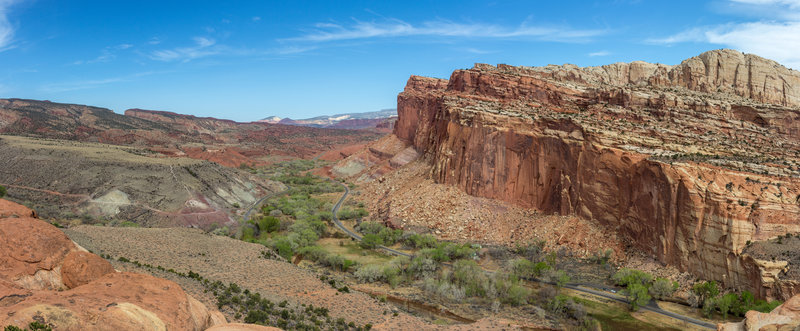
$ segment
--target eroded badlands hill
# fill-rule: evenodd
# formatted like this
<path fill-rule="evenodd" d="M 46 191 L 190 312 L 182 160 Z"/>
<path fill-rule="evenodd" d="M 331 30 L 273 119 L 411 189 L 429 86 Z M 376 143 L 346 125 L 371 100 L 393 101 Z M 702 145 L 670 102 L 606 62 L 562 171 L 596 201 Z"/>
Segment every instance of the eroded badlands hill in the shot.
<path fill-rule="evenodd" d="M 261 196 L 284 189 L 283 184 L 263 180 L 244 171 L 224 167 L 215 163 L 187 158 L 170 158 L 142 149 L 104 144 L 10 136 L 0 136 L 0 184 L 8 188 L 10 197 L 35 207 L 44 217 L 61 219 L 92 218 L 92 223 L 104 220 L 126 221 L 148 226 L 176 226 L 209 229 L 238 225 L 231 214 L 241 207 L 251 206 Z"/>
<path fill-rule="evenodd" d="M 477 65 L 471 69 L 455 71 L 448 80 L 412 76 L 398 99 L 398 121 L 394 133 L 431 165 L 430 175 L 436 182 L 454 185 L 472 195 L 502 200 L 553 214 L 572 215 L 604 225 L 629 238 L 633 249 L 644 251 L 661 261 L 702 278 L 720 280 L 725 286 L 752 290 L 760 296 L 787 298 L 800 290 L 799 282 L 785 279 L 785 262 L 760 260 L 741 253 L 748 244 L 800 230 L 800 74 L 769 60 L 731 50 L 707 52 L 674 66 L 637 62 L 585 68 L 573 66 L 524 67 Z M 396 160 L 399 154 L 384 156 Z"/>

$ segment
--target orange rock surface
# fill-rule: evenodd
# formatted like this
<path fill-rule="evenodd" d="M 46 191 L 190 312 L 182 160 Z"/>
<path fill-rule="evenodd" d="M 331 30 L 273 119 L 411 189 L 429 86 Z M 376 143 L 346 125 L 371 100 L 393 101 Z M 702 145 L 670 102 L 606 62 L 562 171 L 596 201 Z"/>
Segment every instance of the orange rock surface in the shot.
<path fill-rule="evenodd" d="M 216 323 L 224 323 L 224 318 L 220 319 L 219 313 L 210 311 L 201 303 L 186 293 L 175 282 L 146 275 L 115 272 L 109 262 L 96 255 L 83 251 L 57 228 L 41 220 L 31 217 L 33 211 L 5 200 L 0 200 L 0 286 L 0 326 L 13 325 L 26 326 L 33 321 L 39 321 L 59 330 L 204 330 Z"/>
<path fill-rule="evenodd" d="M 115 272 L 111 264 L 103 258 L 91 253 L 79 251 L 72 251 L 65 257 L 61 271 L 62 279 L 66 287 L 70 288 L 74 288 L 88 283 L 107 274 Z"/>
<path fill-rule="evenodd" d="M 36 217 L 36 212 L 26 207 L 4 199 L 0 199 L 0 218 L 19 217 Z"/>
<path fill-rule="evenodd" d="M 0 278 L 12 282 L 25 289 L 34 290 L 50 289 L 55 290 L 64 288 L 60 270 L 65 257 L 77 248 L 65 234 L 53 226 L 37 219 L 28 217 L 24 218 L 0 218 L 0 272 Z"/>
<path fill-rule="evenodd" d="M 800 74 L 765 59 L 728 50 L 710 51 L 673 67 L 639 62 L 584 68 L 573 66 L 522 67 L 478 65 L 471 69 L 455 71 L 448 80 L 412 76 L 398 99 L 398 119 L 395 136 L 418 151 L 432 167 L 431 176 L 436 182 L 453 185 L 474 196 L 498 199 L 553 214 L 574 215 L 617 229 L 620 235 L 631 238 L 636 250 L 643 250 L 661 261 L 702 278 L 720 280 L 725 286 L 751 290 L 761 297 L 790 297 L 798 292 L 798 286 L 787 286 L 775 267 L 740 254 L 748 241 L 759 241 L 800 230 L 800 89 Z"/>

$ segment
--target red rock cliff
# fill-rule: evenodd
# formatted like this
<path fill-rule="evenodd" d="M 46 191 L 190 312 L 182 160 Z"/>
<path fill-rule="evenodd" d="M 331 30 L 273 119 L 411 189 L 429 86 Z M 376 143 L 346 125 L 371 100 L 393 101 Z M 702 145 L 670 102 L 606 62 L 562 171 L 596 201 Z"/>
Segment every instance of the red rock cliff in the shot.
<path fill-rule="evenodd" d="M 771 61 L 727 50 L 706 53 L 674 67 L 637 62 L 592 68 L 579 68 L 567 65 L 536 68 L 478 65 L 472 69 L 454 71 L 449 81 L 411 76 L 405 91 L 398 96 L 398 119 L 395 135 L 414 146 L 432 163 L 434 180 L 458 186 L 471 195 L 499 199 L 551 213 L 574 214 L 606 224 L 633 239 L 633 245 L 667 263 L 707 279 L 721 280 L 727 286 L 749 289 L 763 296 L 789 297 L 797 291 L 784 283 L 776 269 L 741 253 L 748 241 L 760 241 L 800 229 L 800 144 L 800 112 L 797 108 L 799 89 L 776 93 L 773 77 L 800 84 L 797 73 L 781 67 L 764 74 Z M 744 85 L 740 72 L 730 73 L 730 67 L 751 71 L 750 86 Z M 697 62 L 718 64 L 701 75 Z M 761 90 L 754 90 L 753 72 L 758 73 Z"/>

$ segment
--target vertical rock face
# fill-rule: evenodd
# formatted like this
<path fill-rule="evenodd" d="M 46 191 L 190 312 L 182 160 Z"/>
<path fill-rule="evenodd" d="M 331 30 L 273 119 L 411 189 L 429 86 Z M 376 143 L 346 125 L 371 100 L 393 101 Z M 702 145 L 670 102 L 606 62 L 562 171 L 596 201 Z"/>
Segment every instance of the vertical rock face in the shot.
<path fill-rule="evenodd" d="M 449 81 L 411 76 L 405 91 L 398 96 L 397 137 L 415 146 L 432 164 L 435 181 L 455 185 L 472 195 L 504 200 L 550 213 L 573 214 L 608 225 L 633 239 L 634 245 L 663 261 L 704 278 L 720 280 L 727 286 L 746 288 L 762 296 L 790 296 L 796 291 L 783 285 L 779 272 L 762 262 L 741 254 L 748 242 L 760 241 L 790 232 L 800 232 L 800 129 L 799 99 L 800 81 L 798 74 L 765 59 L 726 50 L 705 53 L 674 67 L 640 62 L 585 68 L 568 65 L 537 68 L 477 65 L 474 69 L 454 71 Z M 785 82 L 787 88 L 778 93 L 777 81 Z"/>

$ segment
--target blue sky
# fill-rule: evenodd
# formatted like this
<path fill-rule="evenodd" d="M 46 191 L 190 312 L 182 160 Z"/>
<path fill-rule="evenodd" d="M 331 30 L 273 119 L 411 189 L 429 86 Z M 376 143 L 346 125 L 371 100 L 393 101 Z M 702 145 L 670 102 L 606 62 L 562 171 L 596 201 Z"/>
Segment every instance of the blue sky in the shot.
<path fill-rule="evenodd" d="M 583 66 L 640 60 L 672 64 L 710 49 L 733 48 L 773 59 L 800 70 L 800 0 L 630 1 L 380 1 L 110 1 L 0 0 L 0 97 L 30 98 L 107 107 L 119 112 L 129 108 L 145 108 L 246 121 L 272 116 L 303 118 L 324 114 L 371 111 L 395 107 L 396 97 L 411 74 L 448 78 L 452 70 L 471 67 L 475 62 L 532 66 L 571 63 Z"/>

